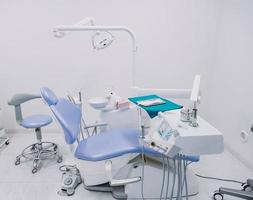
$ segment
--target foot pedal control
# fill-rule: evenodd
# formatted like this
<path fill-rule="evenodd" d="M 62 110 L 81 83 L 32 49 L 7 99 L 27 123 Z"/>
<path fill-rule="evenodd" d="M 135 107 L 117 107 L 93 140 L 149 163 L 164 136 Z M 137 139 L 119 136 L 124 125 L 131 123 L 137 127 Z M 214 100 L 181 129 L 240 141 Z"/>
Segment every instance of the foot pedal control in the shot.
<path fill-rule="evenodd" d="M 63 172 L 62 175 L 61 191 L 60 189 L 58 192 L 58 194 L 62 196 L 72 196 L 75 192 L 75 190 L 77 187 L 82 181 L 79 169 L 75 166 L 77 165 L 64 165 L 59 168 L 59 170 Z"/>

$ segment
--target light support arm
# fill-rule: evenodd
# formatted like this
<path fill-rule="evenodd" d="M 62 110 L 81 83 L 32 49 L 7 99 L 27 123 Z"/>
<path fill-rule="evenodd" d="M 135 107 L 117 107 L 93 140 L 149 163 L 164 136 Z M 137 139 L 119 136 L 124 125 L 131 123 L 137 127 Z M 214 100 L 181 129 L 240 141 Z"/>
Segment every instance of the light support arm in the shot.
<path fill-rule="evenodd" d="M 62 26 L 56 26 L 53 31 L 54 31 L 55 35 L 64 34 L 64 32 L 81 31 L 112 31 L 125 32 L 131 37 L 132 43 L 132 76 L 133 78 L 132 83 L 134 87 L 136 84 L 136 56 L 137 50 L 136 39 L 135 35 L 132 30 L 131 31 L 128 27 L 122 26 L 98 26 L 96 25 L 92 26 L 74 25 L 69 26 L 65 25 L 60 25 Z"/>

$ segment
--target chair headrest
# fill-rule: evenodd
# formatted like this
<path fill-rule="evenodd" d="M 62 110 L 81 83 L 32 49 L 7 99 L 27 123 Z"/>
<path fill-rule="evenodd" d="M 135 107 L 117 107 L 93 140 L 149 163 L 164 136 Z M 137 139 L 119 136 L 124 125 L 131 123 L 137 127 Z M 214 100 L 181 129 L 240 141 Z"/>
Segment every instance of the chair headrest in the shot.
<path fill-rule="evenodd" d="M 54 92 L 47 87 L 43 87 L 40 89 L 41 95 L 41 96 L 46 102 L 49 106 L 54 105 L 56 105 L 58 101 L 58 99 Z"/>

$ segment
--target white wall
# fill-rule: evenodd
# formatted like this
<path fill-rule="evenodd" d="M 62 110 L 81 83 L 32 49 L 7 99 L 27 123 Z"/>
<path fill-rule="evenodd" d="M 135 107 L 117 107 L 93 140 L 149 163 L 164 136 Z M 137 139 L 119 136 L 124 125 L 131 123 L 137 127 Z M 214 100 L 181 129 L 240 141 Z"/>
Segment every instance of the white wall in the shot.
<path fill-rule="evenodd" d="M 0 0 L 0 22 L 1 26 L 0 37 L 0 89 L 1 93 L 0 102 L 3 107 L 6 128 L 13 129 L 19 128 L 15 122 L 13 109 L 6 104 L 8 99 L 14 94 L 20 92 L 38 93 L 40 86 L 49 86 L 59 95 L 65 95 L 67 90 L 74 91 L 84 88 L 85 99 L 92 96 L 99 96 L 106 87 L 113 85 L 119 94 L 127 96 L 126 90 L 131 84 L 131 44 L 128 35 L 121 33 L 114 34 L 117 38 L 110 48 L 98 52 L 91 49 L 90 33 L 73 33 L 62 39 L 55 39 L 52 34 L 52 29 L 55 25 L 64 24 L 71 24 L 87 16 L 92 16 L 96 18 L 98 24 L 107 25 L 124 25 L 130 27 L 136 34 L 138 43 L 137 70 L 137 85 L 145 87 L 180 88 L 188 88 L 191 84 L 195 73 L 203 74 L 204 88 L 206 84 L 208 68 L 214 55 L 214 46 L 216 39 L 217 23 L 219 19 L 221 4 L 219 0 L 212 1 L 208 0 L 126 0 L 63 0 L 11 0 Z M 39 101 L 25 105 L 25 113 L 49 113 L 48 108 Z M 87 116 L 95 116 L 90 109 Z"/>
<path fill-rule="evenodd" d="M 253 77 L 252 79 L 253 71 L 253 4 L 253 0 L 224 0 L 221 20 L 220 20 L 215 61 L 213 64 L 209 78 L 210 86 L 206 103 L 209 105 L 208 119 L 220 130 L 224 133 L 225 141 L 228 147 L 247 164 L 253 169 L 253 160 L 251 159 L 253 154 L 253 137 L 251 136 L 248 143 L 244 144 L 241 142 L 239 133 L 244 130 L 250 133 L 250 127 L 253 122 L 253 111 L 252 107 L 253 99 Z"/>

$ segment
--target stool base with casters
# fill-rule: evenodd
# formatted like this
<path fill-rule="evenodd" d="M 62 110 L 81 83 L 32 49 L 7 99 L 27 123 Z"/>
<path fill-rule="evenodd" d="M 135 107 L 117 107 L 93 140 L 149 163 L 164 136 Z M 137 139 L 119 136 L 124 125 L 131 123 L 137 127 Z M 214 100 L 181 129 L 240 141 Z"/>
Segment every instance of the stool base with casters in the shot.
<path fill-rule="evenodd" d="M 56 144 L 52 142 L 42 142 L 42 139 L 41 128 L 46 126 L 50 124 L 52 122 L 52 118 L 50 116 L 46 115 L 31 115 L 24 118 L 23 117 L 22 113 L 21 104 L 22 104 L 33 99 L 40 99 L 41 97 L 40 95 L 26 94 L 15 94 L 8 103 L 10 105 L 15 107 L 15 114 L 17 123 L 21 126 L 28 129 L 35 129 L 36 136 L 37 142 L 25 148 L 20 155 L 17 156 L 15 161 L 15 165 L 19 165 L 21 163 L 21 159 L 27 160 L 31 160 L 33 163 L 32 173 L 36 173 L 39 170 L 40 166 L 42 160 L 53 158 L 57 158 L 58 163 L 62 162 L 62 158 L 63 157 L 58 154 L 58 148 Z"/>
<path fill-rule="evenodd" d="M 215 191 L 213 195 L 213 199 L 216 200 L 222 200 L 224 199 L 224 195 L 227 195 L 237 197 L 242 199 L 253 200 L 253 181 L 252 179 L 248 179 L 246 183 L 242 184 L 242 190 L 232 189 L 228 188 L 224 188 L 222 187 L 218 189 L 220 190 Z"/>
<path fill-rule="evenodd" d="M 41 132 L 40 128 L 37 128 L 35 129 L 36 133 L 38 142 L 31 145 L 30 145 L 23 150 L 21 154 L 17 156 L 15 161 L 15 165 L 19 165 L 21 162 L 21 160 L 22 158 L 26 160 L 32 160 L 33 162 L 33 164 L 32 173 L 36 173 L 38 171 L 42 160 L 44 160 L 52 158 L 52 159 L 56 157 L 57 158 L 57 162 L 60 163 L 62 162 L 62 156 L 58 155 L 58 145 L 52 142 L 41 142 Z"/>

